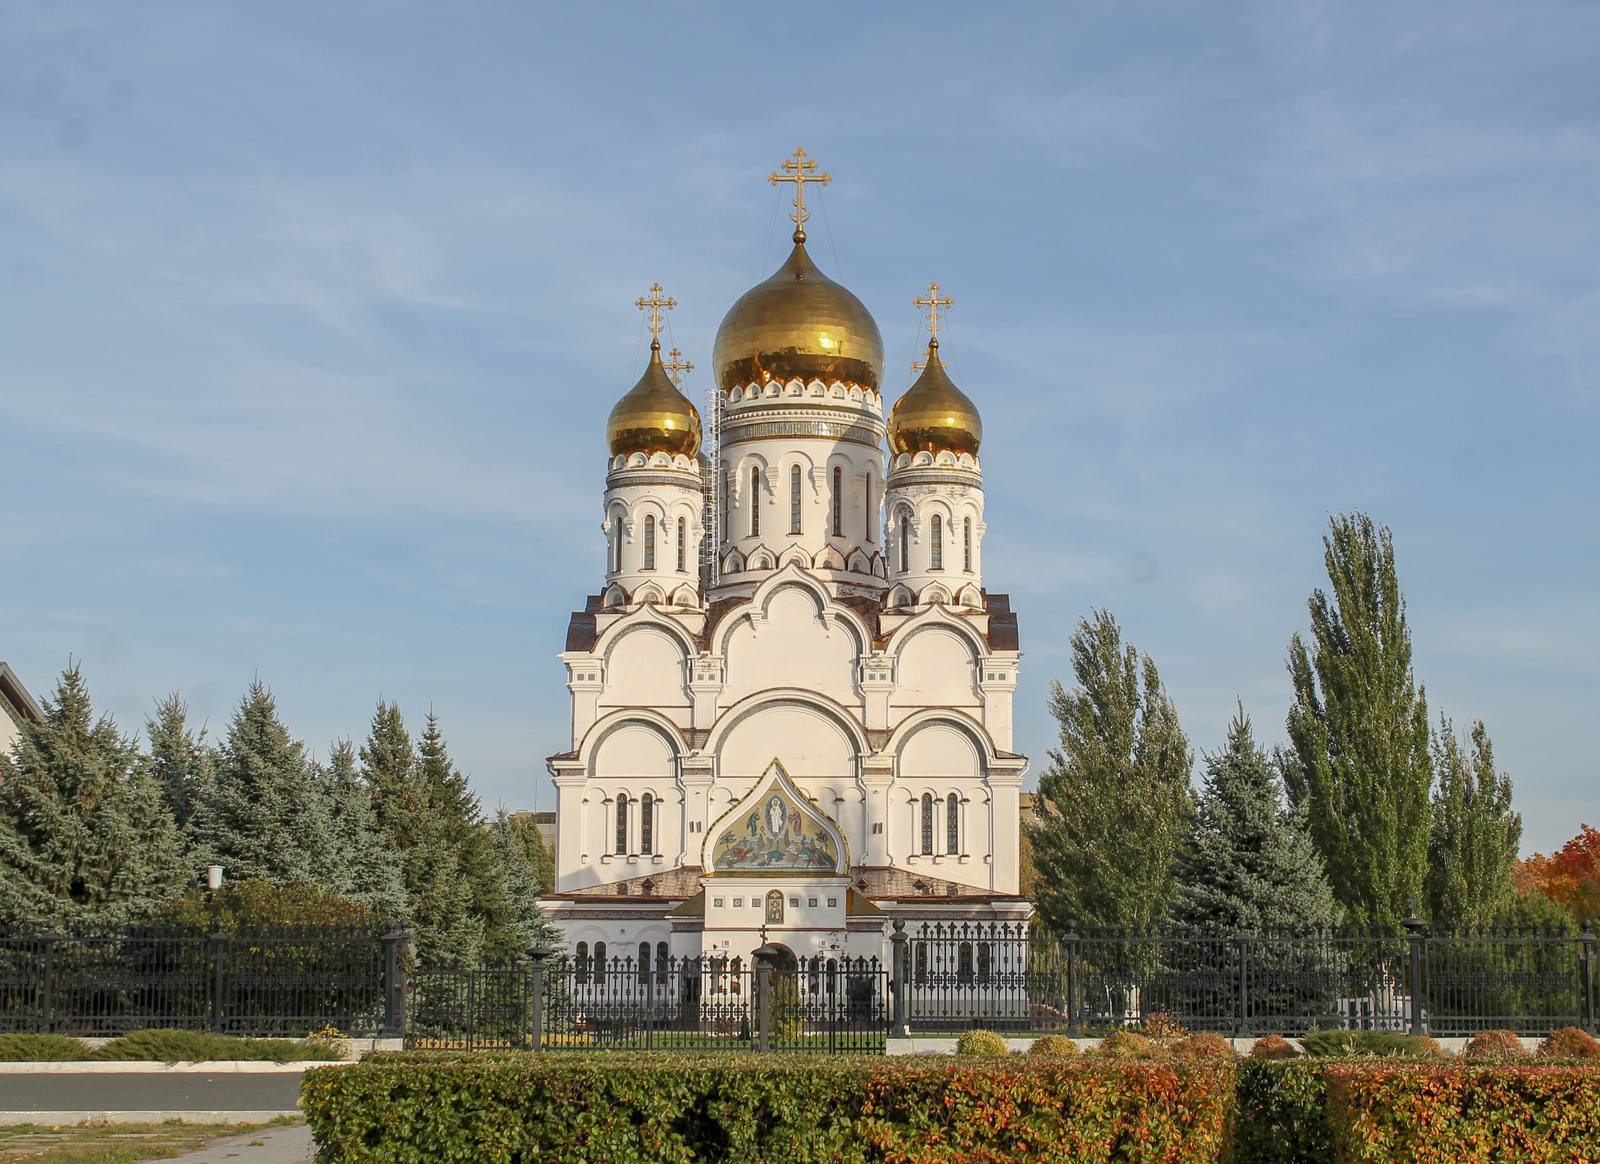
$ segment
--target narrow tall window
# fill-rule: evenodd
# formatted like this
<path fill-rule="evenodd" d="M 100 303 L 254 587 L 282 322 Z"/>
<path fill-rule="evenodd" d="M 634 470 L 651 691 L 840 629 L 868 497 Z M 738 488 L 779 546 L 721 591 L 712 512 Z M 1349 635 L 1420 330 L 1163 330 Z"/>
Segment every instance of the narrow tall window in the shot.
<path fill-rule="evenodd" d="M 604 986 L 606 982 L 607 958 L 605 942 L 596 942 L 594 948 L 594 960 L 595 980 L 597 984 Z"/>
<path fill-rule="evenodd" d="M 627 855 L 627 809 L 628 799 L 625 793 L 619 793 L 616 799 L 615 838 L 614 854 L 619 855 Z"/>
<path fill-rule="evenodd" d="M 899 520 L 899 568 L 902 573 L 909 572 L 910 515 L 908 511 L 901 510 Z"/>
<path fill-rule="evenodd" d="M 937 570 L 942 569 L 942 544 L 943 526 L 942 519 L 938 514 L 931 517 L 930 560 L 930 568 Z"/>
<path fill-rule="evenodd" d="M 647 941 L 639 944 L 637 969 L 639 983 L 648 985 L 650 978 L 650 968 L 651 944 Z"/>
<path fill-rule="evenodd" d="M 646 515 L 644 521 L 644 536 L 643 569 L 652 571 L 655 567 L 655 545 L 656 523 L 653 515 Z"/>
<path fill-rule="evenodd" d="M 670 952 L 668 942 L 657 942 L 656 949 L 656 961 L 657 985 L 666 985 L 668 980 Z"/>
<path fill-rule="evenodd" d="M 875 530 L 876 516 L 872 502 L 872 490 L 870 471 L 865 481 L 865 511 L 866 541 L 870 544 L 875 543 Z"/>
<path fill-rule="evenodd" d="M 587 985 L 589 977 L 589 960 L 588 943 L 579 941 L 576 946 L 574 965 L 577 985 Z"/>
<path fill-rule="evenodd" d="M 977 949 L 977 975 L 980 983 L 986 983 L 990 980 L 992 964 L 992 953 L 990 944 L 986 942 L 979 942 Z"/>
<path fill-rule="evenodd" d="M 832 475 L 831 520 L 832 520 L 831 531 L 833 536 L 842 536 L 842 468 L 835 465 Z"/>
<path fill-rule="evenodd" d="M 682 573 L 686 572 L 686 518 L 679 517 L 677 525 L 677 572 Z"/>
<path fill-rule="evenodd" d="M 801 480 L 802 476 L 800 467 L 796 465 L 791 468 L 791 533 L 796 534 L 801 533 Z"/>
<path fill-rule="evenodd" d="M 640 808 L 640 852 L 644 855 L 650 855 L 654 853 L 654 816 L 655 802 L 650 794 L 646 792 L 641 799 Z"/>
<path fill-rule="evenodd" d="M 622 512 L 618 510 L 614 513 L 612 525 L 612 542 L 613 572 L 621 572 L 622 568 L 623 539 L 624 525 Z"/>
<path fill-rule="evenodd" d="M 961 852 L 959 840 L 959 802 L 956 793 L 950 793 L 947 798 L 946 809 L 946 853 L 952 855 L 957 855 Z"/>
<path fill-rule="evenodd" d="M 933 799 L 930 793 L 924 793 L 922 798 L 921 813 L 921 853 L 925 855 L 933 855 L 934 827 L 934 820 Z"/>
<path fill-rule="evenodd" d="M 961 942 L 958 947 L 957 970 L 958 983 L 962 985 L 970 985 L 973 978 L 973 947 L 971 942 Z"/>
<path fill-rule="evenodd" d="M 760 505 L 761 471 L 759 467 L 754 467 L 751 472 L 750 507 L 750 536 L 755 537 L 760 535 Z"/>
<path fill-rule="evenodd" d="M 970 518 L 965 518 L 963 524 L 963 541 L 964 571 L 970 573 L 972 569 L 972 523 Z"/>

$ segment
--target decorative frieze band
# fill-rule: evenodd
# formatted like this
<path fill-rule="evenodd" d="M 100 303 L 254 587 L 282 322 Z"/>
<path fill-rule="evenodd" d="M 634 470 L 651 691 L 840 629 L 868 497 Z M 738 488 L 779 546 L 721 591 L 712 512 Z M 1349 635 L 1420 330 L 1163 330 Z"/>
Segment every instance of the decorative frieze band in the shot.
<path fill-rule="evenodd" d="M 724 445 L 750 440 L 801 437 L 812 437 L 853 442 L 876 448 L 881 444 L 881 436 L 871 428 L 841 422 L 820 420 L 794 420 L 768 421 L 734 425 L 725 428 L 722 437 Z"/>

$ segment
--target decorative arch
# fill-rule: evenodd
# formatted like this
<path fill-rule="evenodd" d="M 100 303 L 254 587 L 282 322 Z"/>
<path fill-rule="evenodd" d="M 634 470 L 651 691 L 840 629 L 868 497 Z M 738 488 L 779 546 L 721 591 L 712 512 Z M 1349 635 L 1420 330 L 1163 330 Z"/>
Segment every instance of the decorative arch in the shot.
<path fill-rule="evenodd" d="M 848 607 L 833 602 L 819 581 L 808 574 L 797 561 L 791 561 L 775 576 L 762 582 L 748 604 L 718 628 L 716 653 L 725 655 L 734 628 L 757 612 L 766 618 L 773 597 L 784 590 L 801 589 L 811 597 L 818 615 L 844 627 L 852 637 L 855 651 L 861 654 L 871 640 L 869 631 L 856 612 Z"/>
<path fill-rule="evenodd" d="M 884 649 L 884 653 L 900 655 L 909 640 L 924 631 L 935 628 L 953 631 L 966 642 L 972 653 L 973 663 L 980 663 L 988 654 L 987 646 L 975 628 L 966 620 L 950 612 L 942 606 L 935 605 L 920 613 L 895 630 Z"/>
<path fill-rule="evenodd" d="M 825 696 L 797 688 L 777 688 L 754 693 L 735 703 L 720 715 L 710 732 L 703 750 L 720 758 L 723 746 L 732 730 L 752 715 L 770 707 L 800 706 L 821 714 L 842 730 L 858 757 L 872 753 L 872 749 L 861 725 L 848 710 Z"/>
<path fill-rule="evenodd" d="M 613 712 L 597 720 L 585 734 L 577 750 L 587 776 L 596 777 L 596 758 L 601 746 L 607 738 L 626 728 L 643 727 L 659 735 L 666 744 L 672 755 L 675 767 L 689 751 L 687 744 L 677 727 L 663 715 L 648 709 L 630 708 Z"/>
<path fill-rule="evenodd" d="M 987 777 L 996 758 L 996 752 L 987 732 L 977 720 L 956 709 L 944 708 L 931 708 L 913 713 L 892 732 L 885 750 L 895 755 L 897 769 L 906 746 L 914 736 L 926 728 L 938 726 L 956 730 L 968 738 L 977 751 L 981 775 Z M 919 794 L 924 790 L 924 784 L 920 783 L 916 787 Z M 926 784 L 926 790 L 937 791 L 932 784 Z"/>
<path fill-rule="evenodd" d="M 686 661 L 699 653 L 697 645 L 687 629 L 676 621 L 646 606 L 609 625 L 598 637 L 591 653 L 609 659 L 616 644 L 623 637 L 636 631 L 648 628 L 662 631 L 674 640 L 684 654 Z M 661 601 L 658 589 L 656 601 Z"/>
<path fill-rule="evenodd" d="M 838 825 L 815 805 L 794 783 L 776 756 L 749 795 L 722 815 L 707 830 L 700 861 L 708 876 L 755 876 L 836 875 L 849 873 L 850 863 L 847 840 Z"/>

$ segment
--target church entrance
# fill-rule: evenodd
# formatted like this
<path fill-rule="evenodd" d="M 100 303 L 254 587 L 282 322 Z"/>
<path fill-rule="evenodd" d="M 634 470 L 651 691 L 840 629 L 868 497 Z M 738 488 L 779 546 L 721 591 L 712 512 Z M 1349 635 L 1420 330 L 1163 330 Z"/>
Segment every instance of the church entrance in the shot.
<path fill-rule="evenodd" d="M 775 971 L 775 976 L 779 978 L 792 977 L 798 975 L 798 963 L 795 954 L 787 947 L 777 943 L 769 943 L 775 948 L 776 953 L 772 961 Z"/>

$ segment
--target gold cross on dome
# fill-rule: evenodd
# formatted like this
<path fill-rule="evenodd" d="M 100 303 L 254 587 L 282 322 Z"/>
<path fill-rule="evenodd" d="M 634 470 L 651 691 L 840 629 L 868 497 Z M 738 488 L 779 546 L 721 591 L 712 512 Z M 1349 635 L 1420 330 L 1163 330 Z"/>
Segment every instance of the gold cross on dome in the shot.
<path fill-rule="evenodd" d="M 694 369 L 692 362 L 682 361 L 680 351 L 674 347 L 669 354 L 669 358 L 663 365 L 670 375 L 675 386 L 681 386 L 683 376 Z"/>
<path fill-rule="evenodd" d="M 675 299 L 662 297 L 663 289 L 659 283 L 654 283 L 650 289 L 651 293 L 649 299 L 642 297 L 636 300 L 636 307 L 650 312 L 649 326 L 655 342 L 659 340 L 659 333 L 664 325 L 662 314 L 663 310 L 671 310 L 677 305 Z"/>
<path fill-rule="evenodd" d="M 931 333 L 931 347 L 937 347 L 937 338 L 940 322 L 939 317 L 940 309 L 953 306 L 953 298 L 949 296 L 939 297 L 940 285 L 935 282 L 930 282 L 927 296 L 918 296 L 912 301 L 915 307 L 928 310 L 928 317 L 925 323 Z M 912 370 L 921 371 L 926 365 L 925 361 L 913 361 L 911 365 Z"/>
<path fill-rule="evenodd" d="M 782 173 L 776 172 L 769 174 L 769 183 L 775 186 L 783 182 L 792 182 L 795 187 L 795 210 L 789 215 L 796 225 L 796 241 L 804 241 L 804 223 L 809 217 L 803 205 L 803 186 L 809 182 L 825 185 L 831 183 L 831 176 L 825 172 L 817 175 L 818 163 L 810 159 L 803 149 L 797 148 L 793 156 L 782 163 Z"/>

